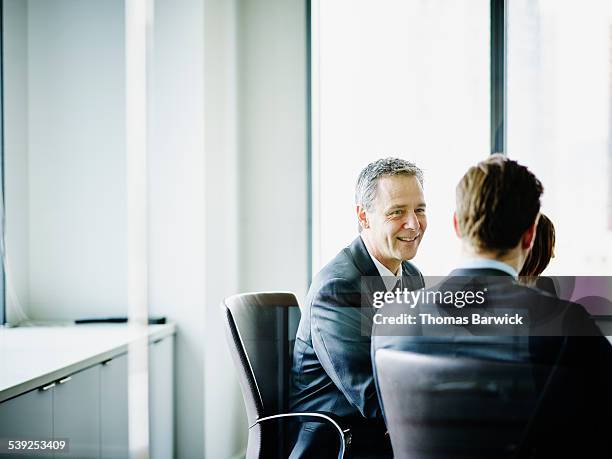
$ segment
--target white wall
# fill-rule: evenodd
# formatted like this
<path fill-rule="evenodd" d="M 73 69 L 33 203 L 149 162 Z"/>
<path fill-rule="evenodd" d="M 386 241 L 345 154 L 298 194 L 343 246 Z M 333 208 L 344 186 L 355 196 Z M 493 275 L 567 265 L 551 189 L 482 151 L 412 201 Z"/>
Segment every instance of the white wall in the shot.
<path fill-rule="evenodd" d="M 22 0 L 6 0 L 3 5 L 3 35 L 4 135 L 4 176 L 5 184 L 6 222 L 5 239 L 9 263 L 7 267 L 7 322 L 14 323 L 20 320 L 20 307 L 26 312 L 29 304 L 29 265 L 28 210 L 29 206 L 28 185 L 28 130 L 27 117 L 28 96 L 27 87 L 28 63 L 27 2 Z"/>
<path fill-rule="evenodd" d="M 219 305 L 223 298 L 242 290 L 292 290 L 303 296 L 307 284 L 306 109 L 306 24 L 304 3 L 296 0 L 235 1 L 213 0 L 156 0 L 155 43 L 153 135 L 150 163 L 150 313 L 167 315 L 178 323 L 176 441 L 178 458 L 200 457 L 215 458 L 239 457 L 245 450 L 247 427 L 243 404 L 226 342 Z"/>
<path fill-rule="evenodd" d="M 30 312 L 33 317 L 57 319 L 126 314 L 127 287 L 126 274 L 126 238 L 124 77 L 124 6 L 122 0 L 28 0 L 28 60 L 29 232 Z"/>
<path fill-rule="evenodd" d="M 307 163 L 306 20 L 305 0 L 239 0 L 239 51 L 239 200 L 240 204 L 239 225 L 240 270 L 241 288 L 246 291 L 261 290 L 291 290 L 302 299 L 308 287 L 308 260 Z"/>
<path fill-rule="evenodd" d="M 177 323 L 175 378 L 175 446 L 177 458 L 196 458 L 204 456 L 204 354 L 206 347 L 205 317 L 208 268 L 205 242 L 207 227 L 205 184 L 203 58 L 204 60 L 203 0 L 156 0 L 154 6 L 154 27 L 151 100 L 151 139 L 149 157 L 149 312 L 153 315 L 165 315 Z"/>
<path fill-rule="evenodd" d="M 149 243 L 149 313 L 167 316 L 178 324 L 176 347 L 176 458 L 237 458 L 245 451 L 247 427 L 243 403 L 226 343 L 219 305 L 224 297 L 244 290 L 292 290 L 302 297 L 307 283 L 306 110 L 305 6 L 303 1 L 156 0 L 153 44 L 150 154 L 148 159 Z M 35 315 L 57 319 L 75 313 L 79 315 L 109 314 L 107 305 L 121 296 L 125 315 L 125 272 L 126 264 L 124 131 L 114 129 L 124 123 L 123 61 L 115 58 L 115 42 L 108 35 L 123 37 L 122 10 L 116 1 L 96 3 L 94 25 L 85 29 L 84 22 L 94 0 L 57 0 L 68 9 L 46 8 L 43 0 L 31 0 L 37 10 L 30 15 L 29 28 L 35 31 L 30 48 L 30 68 L 39 74 L 30 78 L 31 93 L 42 100 L 29 108 L 39 112 L 30 118 L 33 166 L 30 171 L 32 203 L 31 263 L 38 263 L 31 276 Z M 99 267 L 112 267 L 109 273 L 76 272 L 75 258 L 92 259 L 104 248 Z M 117 82 L 116 92 L 97 91 L 92 97 L 106 97 L 108 102 L 79 97 L 103 76 Z M 91 39 L 106 37 L 85 50 L 68 36 L 74 31 Z M 98 303 L 93 278 L 108 278 L 104 305 Z M 43 40 L 62 45 L 63 54 L 44 48 Z M 69 60 L 84 67 L 75 75 L 67 71 Z M 73 137 L 59 135 L 59 126 L 72 127 Z M 62 65 L 43 70 L 41 59 Z M 66 112 L 52 112 L 58 102 Z M 94 244 L 95 238 L 114 243 Z M 100 108 L 93 110 L 88 108 L 94 101 Z M 75 248 L 61 247 L 71 241 Z M 108 130 L 107 138 L 98 134 Z"/>
<path fill-rule="evenodd" d="M 238 271 L 242 259 L 237 241 L 240 233 L 238 219 L 242 211 L 241 204 L 238 200 L 237 113 L 237 6 L 235 1 L 219 0 L 207 0 L 205 4 L 204 42 L 205 46 L 204 106 L 205 112 L 206 190 L 206 212 L 207 220 L 206 243 L 206 258 L 208 265 L 206 304 L 205 381 L 205 457 L 210 458 L 234 457 L 242 453 L 246 446 L 247 425 L 243 402 L 226 341 L 220 306 L 221 299 L 237 292 L 239 288 Z"/>

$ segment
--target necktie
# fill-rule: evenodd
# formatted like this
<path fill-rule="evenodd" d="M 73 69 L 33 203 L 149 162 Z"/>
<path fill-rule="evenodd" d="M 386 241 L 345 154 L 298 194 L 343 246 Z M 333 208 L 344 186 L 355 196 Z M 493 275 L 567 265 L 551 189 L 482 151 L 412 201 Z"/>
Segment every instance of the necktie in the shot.
<path fill-rule="evenodd" d="M 401 289 L 402 289 L 402 279 L 400 276 L 397 280 L 397 281 L 391 291 L 395 292 L 396 290 Z"/>

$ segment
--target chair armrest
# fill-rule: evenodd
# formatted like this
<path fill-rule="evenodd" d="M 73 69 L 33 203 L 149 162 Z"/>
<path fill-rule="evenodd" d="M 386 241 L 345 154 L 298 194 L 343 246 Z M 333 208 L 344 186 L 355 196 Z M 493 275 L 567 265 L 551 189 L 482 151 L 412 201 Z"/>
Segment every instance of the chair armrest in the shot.
<path fill-rule="evenodd" d="M 291 417 L 301 417 L 312 418 L 324 423 L 331 424 L 336 430 L 340 439 L 340 449 L 338 457 L 339 459 L 343 458 L 346 450 L 349 446 L 351 444 L 352 436 L 350 429 L 340 418 L 330 413 L 324 412 L 297 412 L 295 413 L 286 413 L 268 416 L 257 419 L 249 428 L 250 429 L 259 423 L 268 421 Z"/>

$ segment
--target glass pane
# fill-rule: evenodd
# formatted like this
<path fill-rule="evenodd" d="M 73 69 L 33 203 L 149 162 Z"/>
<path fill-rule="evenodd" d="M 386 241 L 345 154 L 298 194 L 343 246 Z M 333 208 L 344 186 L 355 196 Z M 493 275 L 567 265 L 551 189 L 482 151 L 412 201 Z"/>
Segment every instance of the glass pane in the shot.
<path fill-rule="evenodd" d="M 381 157 L 396 156 L 413 161 L 425 171 L 425 193 L 428 209 L 428 229 L 414 262 L 427 275 L 445 275 L 457 262 L 459 243 L 452 228 L 455 185 L 468 166 L 489 154 L 489 39 L 489 0 L 381 0 L 375 1 L 327 0 L 320 2 L 313 15 L 313 114 L 314 144 L 313 209 L 313 271 L 317 271 L 358 234 L 354 206 L 354 188 L 357 175 L 366 164 Z"/>
<path fill-rule="evenodd" d="M 532 169 L 544 184 L 543 212 L 550 216 L 557 229 L 556 257 L 545 273 L 563 275 L 612 275 L 612 183 L 612 154 L 610 150 L 612 66 L 612 3 L 608 0 L 568 1 L 550 0 L 512 0 L 508 14 L 508 154 Z"/>

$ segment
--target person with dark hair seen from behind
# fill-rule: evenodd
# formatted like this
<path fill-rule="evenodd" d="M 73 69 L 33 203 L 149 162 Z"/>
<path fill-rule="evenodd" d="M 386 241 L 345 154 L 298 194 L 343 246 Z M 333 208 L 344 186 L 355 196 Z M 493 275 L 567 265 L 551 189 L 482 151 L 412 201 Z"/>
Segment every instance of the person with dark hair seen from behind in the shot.
<path fill-rule="evenodd" d="M 546 269 L 551 259 L 555 257 L 555 228 L 551 220 L 545 215 L 541 213 L 536 230 L 535 239 L 531 250 L 519 274 L 520 281 L 525 285 L 534 286 L 556 296 L 557 292 L 555 286 L 551 278 L 547 277 L 540 277 L 541 273 Z"/>
<path fill-rule="evenodd" d="M 293 354 L 291 408 L 293 412 L 325 411 L 340 417 L 351 430 L 352 438 L 348 458 L 392 458 L 392 453 L 376 391 L 370 356 L 370 334 L 374 307 L 361 307 L 361 280 L 366 277 L 376 283 L 377 289 L 392 290 L 400 282 L 404 289 L 416 290 L 424 286 L 423 278 L 419 270 L 408 261 L 415 256 L 427 226 L 422 171 L 409 161 L 396 158 L 384 158 L 369 164 L 361 171 L 356 184 L 355 205 L 359 234 L 353 242 L 338 253 L 314 278 L 303 306 Z M 315 459 L 338 458 L 338 437 L 321 423 L 305 422 L 301 425 L 290 459 Z"/>
<path fill-rule="evenodd" d="M 548 265 L 550 261 L 555 255 L 554 251 L 555 247 L 555 229 L 553 224 L 549 218 L 544 214 L 540 214 L 533 246 L 519 274 L 520 277 L 535 277 L 540 275 Z"/>
<path fill-rule="evenodd" d="M 427 310 L 439 317 L 460 317 L 464 310 L 468 322 L 456 322 L 443 328 L 419 324 L 412 329 L 406 326 L 399 332 L 386 334 L 375 325 L 372 334 L 372 358 L 381 348 L 480 361 L 506 362 L 550 368 L 547 378 L 518 382 L 534 388 L 539 399 L 530 409 L 532 420 L 523 426 L 523 435 L 515 439 L 524 454 L 507 456 L 536 458 L 561 457 L 612 458 L 612 442 L 609 437 L 612 428 L 612 347 L 582 305 L 560 299 L 543 291 L 520 284 L 518 279 L 535 241 L 540 211 L 541 183 L 527 168 L 501 154 L 495 154 L 468 169 L 456 187 L 456 209 L 453 221 L 455 231 L 462 244 L 464 261 L 440 284 L 452 293 L 465 293 L 465 289 L 475 286 L 485 293 L 486 301 L 477 307 L 469 308 L 419 300 L 410 306 L 419 311 Z M 499 325 L 480 329 L 469 321 L 474 310 L 490 317 L 516 314 L 526 318 L 526 327 L 508 329 L 510 333 L 501 333 Z M 545 264 L 546 254 L 538 256 L 530 273 L 537 273 Z M 480 438 L 464 438 L 465 446 L 477 449 Z M 383 307 L 380 312 L 385 320 L 396 310 Z M 419 298 L 426 298 L 432 286 Z"/>

